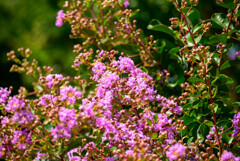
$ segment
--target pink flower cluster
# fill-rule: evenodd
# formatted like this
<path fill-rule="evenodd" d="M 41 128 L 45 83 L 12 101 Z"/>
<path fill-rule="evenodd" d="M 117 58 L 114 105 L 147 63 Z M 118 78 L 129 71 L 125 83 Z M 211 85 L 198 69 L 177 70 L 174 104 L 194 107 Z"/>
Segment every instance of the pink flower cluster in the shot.
<path fill-rule="evenodd" d="M 62 107 L 59 112 L 59 119 L 61 122 L 56 127 L 51 129 L 51 134 L 53 137 L 53 141 L 55 141 L 59 138 L 70 138 L 71 136 L 72 129 L 77 125 L 78 125 L 77 119 L 75 115 L 75 110 L 73 109 L 68 109 L 64 107 Z"/>
<path fill-rule="evenodd" d="M 1 103 L 5 103 L 5 102 L 8 98 L 11 93 L 11 91 L 10 91 L 6 88 L 4 88 L 0 87 L 0 105 Z"/>
<path fill-rule="evenodd" d="M 56 19 L 56 23 L 54 24 L 58 27 L 61 27 L 63 25 L 63 21 L 65 17 L 65 13 L 64 15 L 63 10 L 60 10 L 57 15 Z"/>

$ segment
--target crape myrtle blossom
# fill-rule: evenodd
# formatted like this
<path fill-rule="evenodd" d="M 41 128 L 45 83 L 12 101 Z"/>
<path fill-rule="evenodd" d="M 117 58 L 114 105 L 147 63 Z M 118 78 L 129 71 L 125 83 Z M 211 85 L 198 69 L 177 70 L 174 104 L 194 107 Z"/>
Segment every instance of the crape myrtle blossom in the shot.
<path fill-rule="evenodd" d="M 8 98 L 11 93 L 11 91 L 10 91 L 6 88 L 4 88 L 0 87 L 0 105 L 1 103 L 5 103 L 5 102 Z"/>
<path fill-rule="evenodd" d="M 123 4 L 126 9 L 129 5 L 130 5 L 129 0 L 124 0 L 124 3 Z"/>
<path fill-rule="evenodd" d="M 12 116 L 11 121 L 18 123 L 20 125 L 28 124 L 29 123 L 33 121 L 35 117 L 35 116 L 31 111 L 25 110 L 19 110 L 21 111 L 17 112 Z"/>
<path fill-rule="evenodd" d="M 76 90 L 78 89 L 71 87 L 73 86 L 67 86 L 65 87 L 61 87 L 60 91 L 61 101 L 66 101 L 71 104 L 75 104 L 76 102 L 76 97 L 78 100 L 81 96 L 81 92 L 79 91 Z"/>
<path fill-rule="evenodd" d="M 34 161 L 38 161 L 38 160 L 47 158 L 47 153 L 41 153 L 39 150 L 37 153 L 37 157 L 34 158 Z"/>
<path fill-rule="evenodd" d="M 169 161 L 173 161 L 178 159 L 184 156 L 185 152 L 187 148 L 187 147 L 184 146 L 184 145 L 177 143 L 173 145 L 168 149 L 168 151 L 166 153 L 167 158 L 168 156 Z"/>
<path fill-rule="evenodd" d="M 57 14 L 56 21 L 55 25 L 58 27 L 61 27 L 63 25 L 63 21 L 65 17 L 65 13 L 64 15 L 63 10 L 60 10 Z"/>
<path fill-rule="evenodd" d="M 55 81 L 61 81 L 63 78 L 64 77 L 60 74 L 50 74 L 46 76 L 46 77 L 48 88 L 51 88 Z"/>
<path fill-rule="evenodd" d="M 39 105 L 44 105 L 45 106 L 50 105 L 54 106 L 57 102 L 57 98 L 58 100 L 57 96 L 56 96 L 49 94 L 44 94 L 43 96 L 39 98 Z"/>
<path fill-rule="evenodd" d="M 222 155 L 220 159 L 220 161 L 240 161 L 240 157 L 235 157 L 232 153 L 225 150 Z"/>
<path fill-rule="evenodd" d="M 71 136 L 72 129 L 76 126 L 80 124 L 77 122 L 77 118 L 75 114 L 75 109 L 68 109 L 64 107 L 62 107 L 59 112 L 59 120 L 62 122 L 58 124 L 57 125 L 55 128 L 51 128 L 51 134 L 53 137 L 53 141 L 55 141 L 59 138 L 70 138 Z"/>
<path fill-rule="evenodd" d="M 240 51 L 235 52 L 232 56 L 231 54 L 230 58 L 231 60 L 235 60 L 237 59 L 235 58 L 240 56 Z"/>
<path fill-rule="evenodd" d="M 98 80 L 100 76 L 105 72 L 103 71 L 107 69 L 106 68 L 104 64 L 100 62 L 97 62 L 93 68 L 92 69 L 93 73 L 94 71 L 94 75 L 92 79 L 96 81 Z"/>
<path fill-rule="evenodd" d="M 13 138 L 11 142 L 16 145 L 18 149 L 22 150 L 27 148 L 28 145 L 32 144 L 31 137 L 30 133 L 29 135 L 28 132 L 19 130 L 19 131 L 17 130 L 13 132 Z"/>
<path fill-rule="evenodd" d="M 15 96 L 11 97 L 10 97 L 8 101 L 6 107 L 5 105 L 5 110 L 8 112 L 12 111 L 16 111 L 24 108 L 25 104 L 24 100 L 22 99 L 20 99 Z"/>
<path fill-rule="evenodd" d="M 235 129 L 233 131 L 233 137 L 235 137 L 239 134 L 240 130 L 240 112 L 238 112 L 238 113 L 234 115 L 232 122 Z"/>

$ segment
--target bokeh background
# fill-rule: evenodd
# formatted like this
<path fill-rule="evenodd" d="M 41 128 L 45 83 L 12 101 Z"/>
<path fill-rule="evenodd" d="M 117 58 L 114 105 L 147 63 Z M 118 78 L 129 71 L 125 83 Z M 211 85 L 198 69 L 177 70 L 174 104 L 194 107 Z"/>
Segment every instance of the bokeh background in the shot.
<path fill-rule="evenodd" d="M 8 62 L 6 55 L 10 50 L 16 50 L 21 47 L 26 48 L 30 48 L 34 53 L 31 59 L 37 59 L 40 65 L 52 66 L 54 69 L 54 73 L 61 73 L 64 75 L 73 75 L 75 71 L 71 69 L 75 56 L 72 52 L 73 46 L 78 40 L 69 39 L 70 30 L 70 26 L 66 24 L 59 28 L 55 26 L 55 22 L 57 13 L 64 4 L 64 0 L 42 0 L 38 1 L 28 0 L 1 0 L 0 3 L 0 78 L 0 87 L 5 87 L 14 86 L 14 92 L 15 94 L 21 85 L 31 88 L 31 79 L 23 74 L 13 73 L 8 72 L 13 62 Z M 143 29 L 143 33 L 147 36 L 152 34 L 156 38 L 170 39 L 169 36 L 158 32 L 148 30 L 147 26 L 152 19 L 159 19 L 163 24 L 170 25 L 169 18 L 175 16 L 179 16 L 172 4 L 164 0 L 130 0 L 130 8 L 135 9 L 139 8 L 140 12 L 133 18 L 138 21 L 137 26 Z M 200 0 L 200 4 L 196 8 L 200 11 L 202 19 L 209 19 L 214 12 L 226 12 L 226 10 L 220 7 L 216 6 L 215 1 L 210 1 Z"/>

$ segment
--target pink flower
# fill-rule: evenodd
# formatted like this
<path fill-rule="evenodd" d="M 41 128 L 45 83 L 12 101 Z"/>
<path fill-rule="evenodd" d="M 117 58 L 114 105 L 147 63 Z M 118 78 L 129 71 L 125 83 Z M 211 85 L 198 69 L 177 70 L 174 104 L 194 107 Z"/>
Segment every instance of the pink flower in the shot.
<path fill-rule="evenodd" d="M 6 99 L 7 99 L 11 92 L 12 91 L 8 91 L 7 88 L 4 88 L 0 87 L 0 103 L 5 103 Z"/>
<path fill-rule="evenodd" d="M 178 158 L 184 156 L 186 148 L 186 147 L 181 144 L 178 144 L 178 143 L 174 145 L 169 148 L 169 151 L 166 152 L 166 156 L 168 157 L 169 161 L 177 160 Z"/>
<path fill-rule="evenodd" d="M 64 87 L 60 89 L 61 102 L 62 101 L 66 101 L 66 99 L 68 103 L 69 102 L 71 104 L 75 104 L 76 102 L 76 98 L 80 98 L 81 96 L 81 92 L 76 90 L 76 88 L 74 88 L 71 86 L 66 86 L 68 87 Z"/>
<path fill-rule="evenodd" d="M 130 3 L 129 4 L 129 0 L 125 0 L 123 4 L 125 7 L 126 9 L 128 7 Z"/>
<path fill-rule="evenodd" d="M 222 155 L 221 157 L 221 161 L 227 161 L 231 160 L 232 161 L 239 161 L 240 159 L 240 157 L 235 157 L 232 153 L 225 150 Z"/>
<path fill-rule="evenodd" d="M 54 24 L 58 27 L 61 27 L 63 24 L 63 20 L 65 17 L 65 13 L 64 15 L 63 10 L 60 10 L 57 15 L 56 19 L 56 23 Z"/>
<path fill-rule="evenodd" d="M 29 134 L 25 131 L 14 131 L 13 134 L 13 138 L 11 142 L 12 142 L 12 144 L 18 145 L 18 149 L 22 150 L 27 148 L 25 147 L 30 144 L 32 144 L 31 139 L 31 135 Z"/>

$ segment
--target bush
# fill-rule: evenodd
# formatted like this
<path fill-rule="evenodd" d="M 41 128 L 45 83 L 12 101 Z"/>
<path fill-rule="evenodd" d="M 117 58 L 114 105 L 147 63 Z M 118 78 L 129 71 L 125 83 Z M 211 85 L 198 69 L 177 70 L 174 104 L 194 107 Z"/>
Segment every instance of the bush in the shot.
<path fill-rule="evenodd" d="M 33 91 L 29 91 L 24 87 L 20 87 L 17 95 L 11 95 L 12 88 L 0 88 L 1 127 L 0 132 L 0 157 L 6 160 L 108 160 L 221 160 L 239 160 L 240 126 L 239 98 L 240 88 L 237 83 L 238 78 L 233 71 L 238 71 L 240 53 L 239 48 L 240 33 L 239 26 L 239 1 L 223 0 L 215 2 L 220 6 L 226 8 L 229 14 L 219 13 L 214 13 L 210 19 L 202 20 L 199 12 L 195 6 L 199 5 L 197 0 L 170 0 L 179 13 L 179 17 L 170 18 L 171 26 L 166 25 L 155 19 L 146 27 L 151 30 L 164 33 L 170 36 L 166 39 L 154 39 L 155 36 L 144 36 L 141 29 L 136 26 L 137 22 L 134 17 L 140 10 L 129 10 L 129 0 L 91 0 L 77 1 L 65 1 L 64 9 L 58 12 L 55 25 L 59 27 L 68 22 L 71 26 L 71 33 L 70 38 L 79 40 L 79 44 L 74 45 L 74 52 L 76 56 L 72 67 L 78 74 L 73 77 L 63 75 L 59 73 L 52 73 L 53 69 L 48 66 L 39 66 L 37 60 L 31 60 L 32 50 L 19 48 L 18 52 L 10 51 L 7 55 L 9 60 L 15 62 L 10 71 L 25 73 L 32 78 Z"/>

